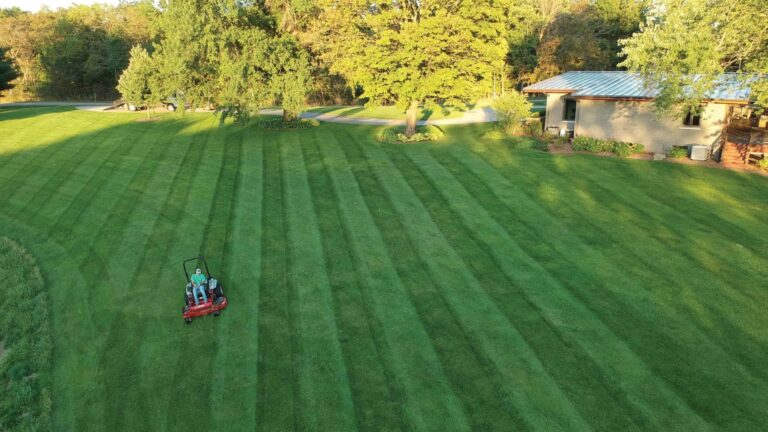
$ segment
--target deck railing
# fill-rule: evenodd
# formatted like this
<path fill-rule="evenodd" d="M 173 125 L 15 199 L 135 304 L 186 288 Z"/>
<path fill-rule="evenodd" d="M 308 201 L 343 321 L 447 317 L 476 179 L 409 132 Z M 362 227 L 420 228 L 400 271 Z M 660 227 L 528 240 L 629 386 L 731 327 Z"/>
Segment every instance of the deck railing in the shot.
<path fill-rule="evenodd" d="M 729 142 L 741 145 L 768 145 L 768 129 L 753 127 L 730 126 L 726 131 L 726 140 Z"/>

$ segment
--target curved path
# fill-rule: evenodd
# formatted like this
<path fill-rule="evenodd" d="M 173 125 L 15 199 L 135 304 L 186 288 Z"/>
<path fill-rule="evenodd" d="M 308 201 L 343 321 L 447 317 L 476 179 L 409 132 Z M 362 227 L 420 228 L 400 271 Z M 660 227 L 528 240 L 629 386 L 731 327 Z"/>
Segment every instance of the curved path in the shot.
<path fill-rule="evenodd" d="M 427 120 L 421 120 L 416 123 L 419 125 L 453 125 L 483 123 L 493 122 L 497 120 L 496 114 L 490 106 L 466 111 L 463 117 L 458 118 Z M 335 123 L 369 125 L 406 125 L 404 120 L 369 118 L 355 118 L 337 115 L 330 113 L 319 113 L 305 112 L 301 114 L 302 118 Z M 51 102 L 28 102 L 6 103 L 0 104 L 0 107 L 20 107 L 51 106 L 70 106 L 77 109 L 95 112 L 122 113 L 127 112 L 122 109 L 113 109 L 112 104 L 102 103 L 64 102 L 53 101 Z M 259 112 L 264 115 L 282 115 L 282 109 L 264 109 Z"/>

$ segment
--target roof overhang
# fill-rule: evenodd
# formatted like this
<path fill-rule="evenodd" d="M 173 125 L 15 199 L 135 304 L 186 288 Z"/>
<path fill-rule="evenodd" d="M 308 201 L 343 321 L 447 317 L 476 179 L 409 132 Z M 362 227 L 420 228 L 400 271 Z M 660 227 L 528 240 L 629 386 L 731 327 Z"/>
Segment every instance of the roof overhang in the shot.
<path fill-rule="evenodd" d="M 568 94 L 574 92 L 578 90 L 573 89 L 531 89 L 523 88 L 523 93 L 563 93 Z"/>
<path fill-rule="evenodd" d="M 641 101 L 645 102 L 654 100 L 654 98 L 646 97 L 624 97 L 602 96 L 573 96 L 573 99 L 582 100 L 612 101 Z"/>

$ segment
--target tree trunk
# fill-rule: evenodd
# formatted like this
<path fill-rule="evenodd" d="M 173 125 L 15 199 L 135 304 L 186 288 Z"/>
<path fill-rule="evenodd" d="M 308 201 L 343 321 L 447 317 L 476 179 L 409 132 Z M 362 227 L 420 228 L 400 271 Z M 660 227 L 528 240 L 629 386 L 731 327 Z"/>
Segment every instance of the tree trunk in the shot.
<path fill-rule="evenodd" d="M 417 114 L 419 105 L 419 101 L 412 101 L 406 112 L 406 125 L 405 136 L 409 138 L 413 136 L 416 132 Z"/>
<path fill-rule="evenodd" d="M 284 108 L 283 111 L 283 121 L 286 122 L 291 122 L 296 120 L 298 116 L 295 112 L 288 110 Z"/>

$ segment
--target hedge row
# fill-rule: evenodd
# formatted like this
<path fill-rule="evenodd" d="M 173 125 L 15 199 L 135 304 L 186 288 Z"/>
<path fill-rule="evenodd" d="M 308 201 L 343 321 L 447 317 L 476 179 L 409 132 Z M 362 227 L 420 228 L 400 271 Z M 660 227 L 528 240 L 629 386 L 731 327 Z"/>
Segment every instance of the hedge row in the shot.
<path fill-rule="evenodd" d="M 572 148 L 576 151 L 585 151 L 594 153 L 611 152 L 620 157 L 626 157 L 633 154 L 642 153 L 645 147 L 641 144 L 631 143 L 607 139 L 600 139 L 583 136 L 578 136 L 573 139 Z"/>

